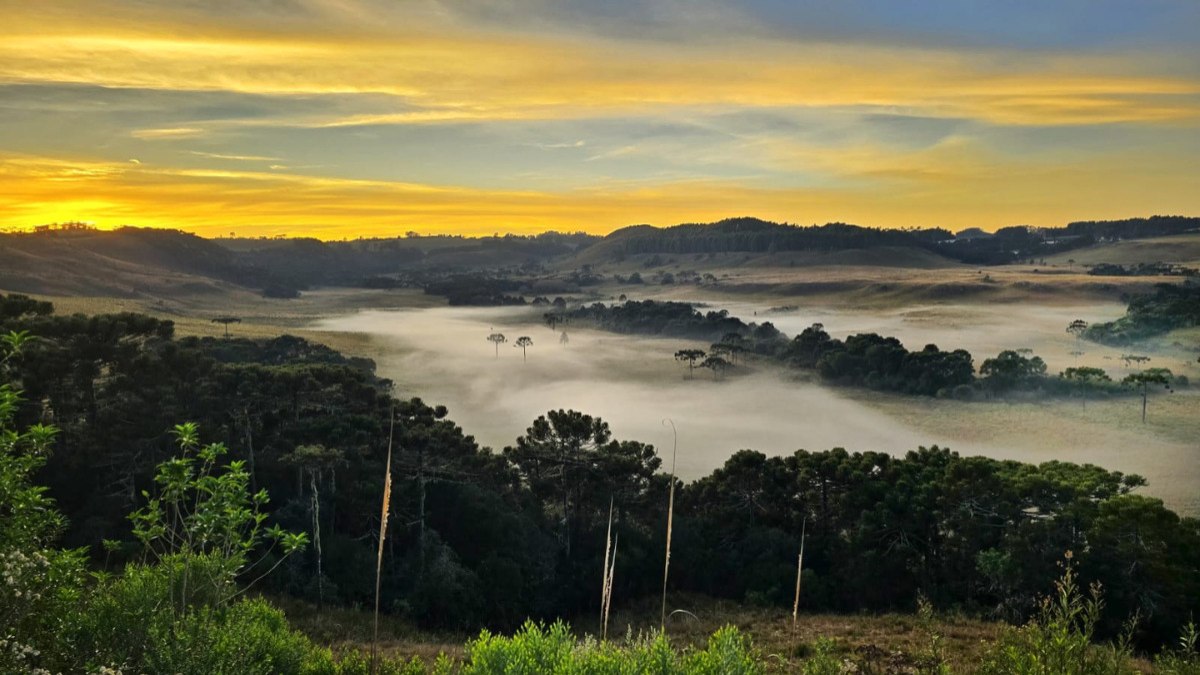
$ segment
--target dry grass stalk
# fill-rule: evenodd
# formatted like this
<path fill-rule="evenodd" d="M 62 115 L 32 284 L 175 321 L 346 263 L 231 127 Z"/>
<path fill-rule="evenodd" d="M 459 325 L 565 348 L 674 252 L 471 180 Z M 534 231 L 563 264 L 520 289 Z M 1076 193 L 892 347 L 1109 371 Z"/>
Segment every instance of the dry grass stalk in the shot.
<path fill-rule="evenodd" d="M 802 531 L 800 551 L 799 552 L 792 617 L 791 646 L 793 655 L 795 650 L 795 643 L 798 620 L 798 607 L 800 595 L 804 548 L 806 536 L 806 525 L 807 519 L 802 520 Z"/>
<path fill-rule="evenodd" d="M 669 476 L 670 485 L 669 490 L 668 518 L 667 524 L 662 599 L 660 622 L 660 632 L 665 632 L 665 625 L 669 568 L 673 525 L 673 507 L 675 487 L 675 462 L 677 451 L 677 432 L 673 420 L 667 419 L 662 422 L 671 426 L 673 433 L 673 448 L 671 470 Z"/>
<path fill-rule="evenodd" d="M 377 657 L 379 622 L 379 614 L 382 562 L 390 505 L 391 483 L 391 466 L 395 418 L 395 412 L 393 407 L 391 414 L 383 496 L 377 555 L 377 561 L 373 629 L 371 667 L 372 674 L 377 671 Z"/>
<path fill-rule="evenodd" d="M 602 639 L 607 641 L 607 631 L 611 608 L 611 602 L 613 586 L 614 582 L 617 550 L 619 542 L 619 533 L 614 539 L 613 544 L 611 565 L 608 569 L 606 575 L 607 579 L 606 588 L 606 594 L 604 604 L 603 628 Z"/>
<path fill-rule="evenodd" d="M 601 595 L 601 606 L 602 640 L 607 638 L 608 608 L 611 595 L 611 581 L 612 571 L 615 567 L 615 548 L 612 535 L 613 501 L 610 497 L 610 506 L 607 531 Z"/>

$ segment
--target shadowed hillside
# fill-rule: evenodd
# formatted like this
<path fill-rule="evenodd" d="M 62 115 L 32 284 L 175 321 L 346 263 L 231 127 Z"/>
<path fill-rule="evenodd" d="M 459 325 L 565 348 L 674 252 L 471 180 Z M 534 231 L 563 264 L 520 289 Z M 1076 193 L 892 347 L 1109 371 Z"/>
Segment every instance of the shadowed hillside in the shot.
<path fill-rule="evenodd" d="M 124 228 L 114 231 L 101 231 L 80 228 L 0 235 L 0 254 L 5 262 L 0 268 L 0 288 L 40 294 L 131 297 L 142 295 L 176 295 L 220 292 L 223 285 L 256 286 L 268 281 L 268 275 L 242 265 L 231 252 L 209 240 L 176 230 Z"/>
<path fill-rule="evenodd" d="M 530 237 L 513 236 L 466 239 L 459 237 L 415 237 L 329 242 L 312 239 L 207 239 L 177 230 L 126 227 L 107 232 L 75 224 L 40 228 L 36 232 L 0 234 L 0 251 L 5 263 L 0 269 L 0 288 L 25 293 L 121 297 L 190 295 L 221 292 L 235 286 L 258 291 L 269 297 L 294 297 L 298 291 L 320 286 L 367 286 L 373 278 L 404 272 L 434 269 L 440 271 L 516 267 L 543 262 L 570 253 L 596 239 L 588 235 L 548 233 Z"/>
<path fill-rule="evenodd" d="M 767 261 L 775 259 L 786 264 L 794 259 L 785 254 L 796 252 L 814 254 L 799 259 L 800 264 L 873 264 L 869 260 L 876 257 L 866 251 L 883 247 L 891 249 L 889 261 L 903 260 L 911 255 L 908 249 L 915 249 L 915 257 L 922 259 L 925 267 L 929 265 L 929 251 L 937 240 L 954 237 L 950 232 L 939 230 L 897 230 L 868 228 L 839 223 L 805 227 L 777 223 L 747 217 L 728 219 L 709 224 L 685 224 L 659 229 L 644 224 L 617 230 L 580 254 L 579 259 L 582 263 L 618 262 L 637 254 L 712 254 L 749 253 L 755 257 L 768 256 Z M 836 253 L 841 255 L 831 257 L 825 254 Z M 933 253 L 935 259 L 943 257 Z"/>
<path fill-rule="evenodd" d="M 579 254 L 580 263 L 621 262 L 631 256 L 689 254 L 717 255 L 735 253 L 748 254 L 751 259 L 764 256 L 771 261 L 781 260 L 788 264 L 819 265 L 823 264 L 934 267 L 955 262 L 989 265 L 1027 261 L 1093 245 L 1200 231 L 1200 219 L 1174 216 L 1155 216 L 1117 221 L 1077 221 L 1060 228 L 1007 227 L 990 234 L 967 229 L 957 235 L 941 228 L 909 229 L 869 228 L 845 223 L 805 226 L 775 223 L 751 217 L 733 218 L 707 224 L 688 223 L 665 228 L 640 225 L 619 229 Z M 782 253 L 802 252 L 810 255 L 790 259 Z"/>

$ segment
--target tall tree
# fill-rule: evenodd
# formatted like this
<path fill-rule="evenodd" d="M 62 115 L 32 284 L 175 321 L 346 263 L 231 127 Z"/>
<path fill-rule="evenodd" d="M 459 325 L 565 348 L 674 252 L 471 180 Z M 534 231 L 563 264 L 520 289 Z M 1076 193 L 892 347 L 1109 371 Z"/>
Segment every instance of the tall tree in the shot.
<path fill-rule="evenodd" d="M 601 419 L 572 410 L 559 409 L 538 417 L 512 447 L 505 448 L 504 454 L 549 515 L 559 522 L 559 539 L 564 555 L 569 559 L 582 530 L 589 529 L 598 523 L 609 499 L 615 497 L 618 508 L 644 501 L 654 473 L 660 464 L 652 446 L 636 442 L 612 440 L 608 424 Z"/>
<path fill-rule="evenodd" d="M 702 350 L 698 349 L 682 349 L 675 352 L 674 356 L 675 360 L 687 363 L 689 369 L 688 374 L 689 378 L 693 377 L 694 370 L 698 361 L 702 361 L 706 357 L 706 353 Z"/>
<path fill-rule="evenodd" d="M 1140 393 L 1142 400 L 1142 409 L 1141 418 L 1142 422 L 1146 423 L 1148 392 L 1152 385 L 1160 385 L 1170 392 L 1170 384 L 1173 378 L 1171 371 L 1165 368 L 1152 368 L 1126 376 L 1122 382 L 1130 386 Z"/>
<path fill-rule="evenodd" d="M 729 366 L 729 362 L 720 356 L 712 355 L 704 359 L 704 361 L 699 365 L 712 371 L 715 380 L 721 379 Z"/>
<path fill-rule="evenodd" d="M 527 348 L 533 344 L 531 337 L 527 336 L 521 336 L 515 341 L 514 347 L 518 347 L 522 349 L 523 355 L 523 361 L 527 361 Z"/>
<path fill-rule="evenodd" d="M 497 332 L 490 334 L 487 338 L 487 340 L 493 342 L 495 349 L 495 357 L 498 358 L 498 349 L 499 345 L 506 342 L 507 338 L 502 333 Z"/>
<path fill-rule="evenodd" d="M 242 319 L 232 316 L 222 316 L 211 319 L 212 323 L 218 323 L 223 325 L 225 331 L 224 335 L 227 340 L 230 337 L 229 330 L 229 325 L 233 323 L 241 323 Z"/>
<path fill-rule="evenodd" d="M 325 576 L 323 569 L 323 552 L 321 534 L 321 483 L 328 481 L 332 489 L 336 491 L 336 466 L 346 463 L 344 452 L 337 449 L 331 449 L 319 444 L 297 446 L 292 453 L 280 458 L 283 463 L 295 466 L 302 476 L 308 479 L 309 493 L 309 507 L 313 548 L 316 564 L 316 573 L 318 606 L 323 605 Z"/>
<path fill-rule="evenodd" d="M 1077 341 L 1081 340 L 1087 329 L 1089 324 L 1085 321 L 1081 319 L 1075 319 L 1066 327 L 1066 332 L 1076 337 Z"/>

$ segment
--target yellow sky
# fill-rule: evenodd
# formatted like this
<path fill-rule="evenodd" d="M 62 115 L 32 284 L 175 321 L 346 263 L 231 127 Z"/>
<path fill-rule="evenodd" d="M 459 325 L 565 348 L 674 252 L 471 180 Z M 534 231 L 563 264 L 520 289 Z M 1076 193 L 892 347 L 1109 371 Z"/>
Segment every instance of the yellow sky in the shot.
<path fill-rule="evenodd" d="M 535 26 L 448 13 L 437 3 L 377 5 L 365 1 L 299 2 L 286 17 L 244 8 L 237 14 L 119 4 L 76 2 L 11 4 L 0 32 L 0 109 L 13 123 L 0 125 L 0 228 L 67 220 L 184 228 L 204 234 L 291 234 L 338 238 L 416 231 L 483 234 L 554 229 L 605 232 L 630 223 L 669 224 L 744 215 L 801 223 L 844 221 L 883 226 L 997 227 L 1021 223 L 1057 225 L 1070 220 L 1198 211 L 1200 84 L 1188 52 L 1143 49 L 1083 50 L 1066 45 L 927 44 L 907 38 L 802 40 L 721 8 L 710 25 L 682 19 L 660 35 L 572 29 L 570 23 Z"/>

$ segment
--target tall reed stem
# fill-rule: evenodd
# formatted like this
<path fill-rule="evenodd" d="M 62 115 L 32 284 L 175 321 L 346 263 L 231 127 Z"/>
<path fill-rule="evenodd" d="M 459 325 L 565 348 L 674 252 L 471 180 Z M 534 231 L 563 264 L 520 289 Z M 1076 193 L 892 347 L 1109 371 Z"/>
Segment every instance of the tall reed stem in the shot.
<path fill-rule="evenodd" d="M 611 594 L 612 572 L 615 568 L 615 548 L 612 535 L 613 505 L 613 500 L 611 497 L 606 538 L 606 543 L 601 596 L 601 603 L 602 641 L 607 639 L 608 610 Z"/>
<path fill-rule="evenodd" d="M 375 587 L 374 618 L 371 663 L 371 673 L 374 675 L 378 669 L 377 651 L 379 628 L 379 615 L 382 561 L 390 506 L 391 480 L 391 466 L 395 419 L 395 411 L 393 406 L 390 418 L 388 446 L 382 502 L 381 521 L 379 533 Z"/>
<path fill-rule="evenodd" d="M 665 552 L 660 625 L 660 632 L 665 633 L 665 623 L 667 599 L 667 590 L 673 526 L 673 507 L 675 487 L 675 472 L 677 448 L 677 431 L 673 420 L 667 419 L 662 422 L 671 426 L 673 433 L 673 447 L 671 468 L 669 476 L 669 497 Z"/>
<path fill-rule="evenodd" d="M 792 618 L 791 650 L 794 655 L 798 618 L 798 609 L 801 587 L 801 580 L 803 565 L 803 558 L 806 535 L 806 527 L 807 517 L 802 522 L 802 529 L 801 544 L 798 558 L 798 562 Z"/>

